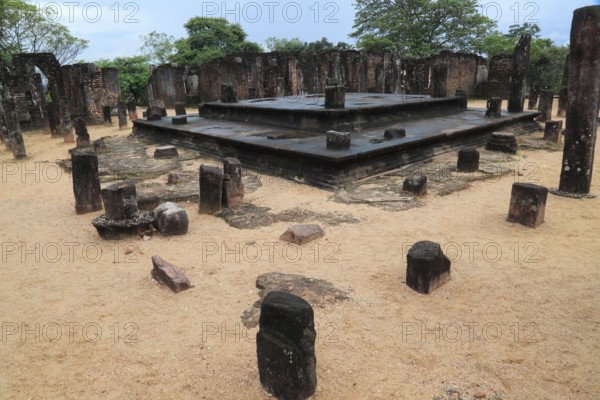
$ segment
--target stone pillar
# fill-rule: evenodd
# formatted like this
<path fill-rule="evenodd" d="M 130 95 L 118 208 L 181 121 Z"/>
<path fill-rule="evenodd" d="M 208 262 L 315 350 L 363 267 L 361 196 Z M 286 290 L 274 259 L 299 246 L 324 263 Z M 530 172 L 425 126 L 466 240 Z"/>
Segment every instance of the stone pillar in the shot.
<path fill-rule="evenodd" d="M 290 293 L 278 291 L 273 291 L 266 295 L 262 302 L 259 323 L 259 330 L 256 337 L 258 366 L 260 381 L 265 390 L 278 399 L 303 400 L 308 398 L 315 393 L 317 383 L 315 347 L 316 332 L 314 328 L 314 313 L 310 304 L 303 299 Z"/>
<path fill-rule="evenodd" d="M 243 205 L 245 191 L 242 181 L 242 169 L 240 161 L 234 158 L 224 158 L 224 179 L 223 183 L 222 206 L 225 208 L 232 208 L 239 207 Z"/>
<path fill-rule="evenodd" d="M 110 106 L 103 106 L 103 117 L 104 125 L 107 126 L 112 126 L 112 120 L 111 111 L 112 111 Z"/>
<path fill-rule="evenodd" d="M 59 98 L 59 108 L 62 133 L 64 143 L 75 143 L 75 137 L 72 124 L 70 113 L 70 109 L 68 101 L 64 98 Z"/>
<path fill-rule="evenodd" d="M 218 168 L 204 165 L 201 165 L 199 173 L 200 174 L 199 193 L 199 213 L 204 214 L 212 214 L 221 210 L 223 187 L 223 181 L 224 175 L 222 170 Z"/>
<path fill-rule="evenodd" d="M 539 91 L 535 88 L 531 87 L 533 88 L 530 88 L 530 93 L 528 103 L 528 109 L 531 110 L 535 110 L 537 106 L 539 95 Z"/>
<path fill-rule="evenodd" d="M 498 97 L 494 97 L 496 98 L 492 98 L 487 101 L 487 109 L 485 115 L 486 118 L 495 117 L 501 117 L 501 112 L 503 99 Z"/>
<path fill-rule="evenodd" d="M 404 180 L 403 184 L 403 188 L 402 190 L 413 194 L 416 196 L 424 196 L 427 192 L 427 187 L 428 177 L 424 174 L 420 172 L 415 172 L 410 175 Z"/>
<path fill-rule="evenodd" d="M 460 172 L 475 172 L 479 170 L 480 155 L 477 149 L 473 148 L 466 148 L 458 151 L 457 170 Z"/>
<path fill-rule="evenodd" d="M 556 143 L 560 143 L 562 132 L 563 120 L 558 120 L 556 121 L 547 121 L 545 125 L 544 135 L 543 139 L 549 141 Z"/>
<path fill-rule="evenodd" d="M 462 89 L 458 89 L 457 91 L 456 89 L 455 97 L 461 98 L 460 99 L 460 108 L 464 110 L 468 109 L 468 96 L 467 91 Z"/>
<path fill-rule="evenodd" d="M 421 241 L 414 244 L 408 252 L 407 257 L 406 283 L 409 287 L 418 292 L 424 294 L 430 294 L 435 290 L 450 280 L 450 274 L 451 262 L 444 254 L 439 244 L 431 241 Z"/>
<path fill-rule="evenodd" d="M 237 94 L 236 96 L 235 90 L 232 84 L 228 83 L 222 83 L 221 86 L 221 102 L 224 103 L 237 103 L 238 101 Z"/>
<path fill-rule="evenodd" d="M 136 190 L 135 183 L 124 181 L 109 186 L 101 191 L 107 218 L 114 220 L 132 219 L 139 216 L 139 211 L 137 203 Z"/>
<path fill-rule="evenodd" d="M 119 129 L 123 129 L 127 128 L 127 112 L 126 103 L 121 101 L 117 103 L 118 113 Z"/>
<path fill-rule="evenodd" d="M 187 114 L 184 104 L 180 102 L 176 102 L 178 103 L 175 103 L 175 110 L 176 116 L 188 115 Z"/>
<path fill-rule="evenodd" d="M 552 119 L 552 111 L 554 96 L 554 92 L 547 90 L 541 90 L 540 93 L 540 97 L 539 101 L 538 110 L 542 113 L 537 120 L 541 122 L 545 122 Z"/>
<path fill-rule="evenodd" d="M 513 66 L 510 85 L 510 93 L 508 105 L 508 112 L 515 113 L 523 112 L 524 101 L 525 97 L 525 83 L 529 69 L 530 57 L 530 50 L 531 36 L 527 34 L 521 36 L 520 40 L 515 49 L 513 59 Z"/>
<path fill-rule="evenodd" d="M 329 150 L 346 150 L 350 149 L 351 145 L 351 134 L 348 132 L 328 131 L 326 135 L 326 148 Z"/>
<path fill-rule="evenodd" d="M 127 105 L 127 107 L 129 115 L 129 119 L 133 121 L 134 120 L 138 119 L 137 110 L 137 108 L 135 102 L 128 102 Z"/>
<path fill-rule="evenodd" d="M 4 143 L 7 149 L 12 151 L 12 146 L 9 139 L 7 121 L 3 106 L 2 107 L 2 103 L 0 100 L 0 136 L 2 143 Z"/>
<path fill-rule="evenodd" d="M 340 85 L 334 86 L 325 86 L 325 109 L 341 109 L 345 108 L 345 87 Z"/>
<path fill-rule="evenodd" d="M 14 101 L 10 100 L 5 100 L 3 103 L 4 112 L 6 119 L 6 125 L 8 133 L 8 140 L 15 159 L 22 159 L 27 157 L 24 141 L 20 130 L 20 126 Z"/>
<path fill-rule="evenodd" d="M 558 106 L 557 116 L 563 118 L 566 116 L 567 105 L 568 101 L 568 74 L 569 58 L 568 54 L 566 58 L 565 65 L 563 75 L 561 88 L 559 93 Z"/>
<path fill-rule="evenodd" d="M 98 171 L 98 156 L 92 150 L 77 149 L 71 153 L 72 165 L 73 188 L 75 197 L 75 208 L 77 214 L 83 214 L 97 211 L 102 209 L 102 203 L 100 181 Z"/>
<path fill-rule="evenodd" d="M 569 67 L 567 116 L 565 132 L 565 142 L 559 190 L 563 192 L 575 194 L 589 194 L 591 186 L 600 94 L 600 6 L 591 6 L 575 9 L 571 31 Z"/>
<path fill-rule="evenodd" d="M 74 126 L 75 130 L 77 147 L 82 147 L 90 145 L 90 137 L 85 121 L 81 118 L 76 118 L 74 121 Z"/>
<path fill-rule="evenodd" d="M 530 227 L 535 228 L 544 222 L 546 202 L 547 200 L 548 189 L 544 187 L 527 183 L 514 183 L 512 187 L 511 198 L 508 217 L 508 222 L 518 223 Z"/>
<path fill-rule="evenodd" d="M 486 150 L 499 152 L 503 152 L 507 153 L 516 154 L 518 149 L 518 143 L 514 134 L 509 132 L 494 132 L 489 140 L 486 145 Z"/>
<path fill-rule="evenodd" d="M 60 126 L 60 111 L 58 105 L 53 102 L 48 102 L 47 105 L 48 120 L 51 134 L 52 137 L 62 137 Z"/>
<path fill-rule="evenodd" d="M 161 108 L 156 106 L 152 106 L 147 109 L 146 113 L 146 117 L 148 121 L 150 121 L 161 120 L 163 116 L 163 113 Z"/>
<path fill-rule="evenodd" d="M 448 63 L 441 63 L 433 66 L 431 79 L 432 83 L 432 98 L 442 98 L 447 97 L 447 85 L 448 67 Z"/>

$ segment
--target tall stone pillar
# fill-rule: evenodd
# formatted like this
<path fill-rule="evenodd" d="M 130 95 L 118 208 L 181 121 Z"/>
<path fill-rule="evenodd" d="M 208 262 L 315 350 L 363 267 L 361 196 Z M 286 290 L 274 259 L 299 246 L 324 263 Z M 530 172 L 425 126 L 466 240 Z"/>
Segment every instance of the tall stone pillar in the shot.
<path fill-rule="evenodd" d="M 448 63 L 441 63 L 433 66 L 432 73 L 432 97 L 437 98 L 442 98 L 447 97 L 447 85 L 448 67 Z"/>
<path fill-rule="evenodd" d="M 508 112 L 515 113 L 523 112 L 525 96 L 525 83 L 529 69 L 530 57 L 530 50 L 531 36 L 527 34 L 526 35 L 522 35 L 519 42 L 515 48 L 513 60 L 513 64 L 510 87 L 510 92 L 508 104 Z"/>

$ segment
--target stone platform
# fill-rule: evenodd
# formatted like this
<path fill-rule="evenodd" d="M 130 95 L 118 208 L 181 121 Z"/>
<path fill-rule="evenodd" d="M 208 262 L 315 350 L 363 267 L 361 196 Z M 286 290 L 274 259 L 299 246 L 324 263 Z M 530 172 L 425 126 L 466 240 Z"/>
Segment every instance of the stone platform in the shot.
<path fill-rule="evenodd" d="M 458 98 L 434 99 L 422 96 L 365 94 L 350 94 L 345 110 L 325 110 L 323 106 L 307 102 L 293 103 L 295 97 L 261 101 L 253 100 L 229 104 L 214 103 L 203 105 L 212 110 L 202 116 L 188 115 L 188 125 L 173 125 L 170 117 L 156 121 L 134 120 L 134 134 L 150 138 L 157 141 L 195 150 L 217 158 L 236 157 L 247 168 L 325 188 L 335 188 L 348 182 L 428 159 L 434 156 L 466 146 L 479 146 L 485 144 L 493 131 L 507 131 L 518 134 L 541 130 L 534 120 L 540 113 L 534 112 L 507 114 L 498 118 L 484 118 L 485 109 L 460 109 Z M 327 150 L 326 145 L 326 132 L 329 128 L 314 128 L 329 118 L 334 118 L 328 127 L 351 124 L 352 146 L 347 150 Z M 390 128 L 405 128 L 407 137 L 384 140 L 384 130 Z M 305 128 L 298 128 L 294 120 L 303 119 Z M 288 123 L 281 123 L 280 118 L 294 114 Z M 248 112 L 248 121 L 234 120 Z M 216 110 L 224 111 L 218 118 Z"/>

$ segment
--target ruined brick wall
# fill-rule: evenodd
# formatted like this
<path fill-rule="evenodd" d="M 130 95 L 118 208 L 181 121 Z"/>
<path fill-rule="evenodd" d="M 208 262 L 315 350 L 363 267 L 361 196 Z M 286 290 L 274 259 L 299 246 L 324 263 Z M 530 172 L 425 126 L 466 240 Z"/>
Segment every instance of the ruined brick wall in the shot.
<path fill-rule="evenodd" d="M 510 95 L 510 83 L 512 71 L 512 65 L 513 55 L 498 55 L 491 58 L 488 75 L 488 82 L 483 92 L 484 98 L 499 97 L 504 99 L 508 99 Z"/>
<path fill-rule="evenodd" d="M 152 89 L 148 91 L 149 93 L 149 100 L 162 100 L 167 108 L 174 108 L 176 102 L 186 102 L 187 95 L 185 85 L 185 68 L 170 64 L 166 64 L 154 68 L 151 73 L 150 82 Z"/>

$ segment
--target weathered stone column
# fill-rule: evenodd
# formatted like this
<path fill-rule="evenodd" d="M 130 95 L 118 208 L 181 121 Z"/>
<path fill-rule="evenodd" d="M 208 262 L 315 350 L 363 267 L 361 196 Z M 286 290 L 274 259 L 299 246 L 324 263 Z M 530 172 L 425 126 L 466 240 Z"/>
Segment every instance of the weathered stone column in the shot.
<path fill-rule="evenodd" d="M 515 113 L 523 112 L 525 93 L 525 83 L 529 69 L 530 57 L 530 50 L 531 36 L 527 34 L 526 35 L 522 35 L 519 42 L 515 48 L 513 59 L 513 66 L 511 78 L 509 99 L 508 104 L 508 112 Z"/>
<path fill-rule="evenodd" d="M 184 104 L 180 102 L 176 102 L 178 103 L 175 103 L 175 110 L 176 116 L 188 115 L 187 114 Z"/>
<path fill-rule="evenodd" d="M 51 137 L 61 137 L 63 136 L 61 132 L 60 123 L 61 125 L 60 112 L 59 107 L 53 102 L 48 102 L 47 105 L 47 109 L 49 126 L 51 134 Z"/>
<path fill-rule="evenodd" d="M 447 96 L 447 85 L 448 67 L 448 63 L 441 63 L 433 66 L 431 79 L 432 83 L 432 98 L 443 98 Z"/>
<path fill-rule="evenodd" d="M 3 103 L 5 118 L 6 116 L 6 125 L 8 132 L 8 142 L 10 142 L 10 147 L 13 153 L 14 159 L 22 159 L 27 157 L 24 141 L 20 131 L 20 126 L 14 101 L 10 100 L 5 100 Z"/>
<path fill-rule="evenodd" d="M 272 291 L 263 298 L 259 323 L 259 330 L 256 337 L 258 366 L 260 381 L 265 390 L 279 399 L 298 400 L 306 399 L 315 393 L 317 383 L 315 346 L 316 332 L 314 328 L 314 313 L 310 304 L 303 299 L 293 294 L 279 291 Z"/>
<path fill-rule="evenodd" d="M 8 134 L 8 129 L 6 117 L 3 106 L 2 107 L 2 103 L 0 100 L 0 136 L 2 143 L 4 143 L 7 149 L 12 150 L 12 149 Z"/>
<path fill-rule="evenodd" d="M 243 206 L 244 196 L 244 186 L 242 182 L 242 171 L 241 162 L 235 158 L 224 158 L 224 178 L 223 185 L 222 206 L 225 208 L 231 208 Z"/>
<path fill-rule="evenodd" d="M 127 105 L 127 107 L 129 115 L 129 119 L 133 121 L 138 119 L 137 110 L 137 108 L 135 102 L 128 102 Z"/>
<path fill-rule="evenodd" d="M 77 214 L 83 214 L 100 210 L 102 209 L 102 202 L 100 182 L 98 171 L 98 156 L 92 150 L 77 149 L 71 153 L 72 165 L 73 188 L 75 197 L 75 208 Z"/>
<path fill-rule="evenodd" d="M 76 118 L 74 121 L 74 126 L 75 130 L 77 147 L 82 147 L 90 145 L 90 138 L 85 121 L 81 118 Z"/>
<path fill-rule="evenodd" d="M 485 115 L 486 118 L 495 117 L 501 117 L 501 112 L 503 99 L 498 97 L 498 98 L 494 97 L 496 98 L 492 98 L 487 101 L 487 109 Z"/>
<path fill-rule="evenodd" d="M 341 85 L 337 85 L 333 86 L 325 86 L 325 109 L 341 109 L 345 108 L 345 87 Z"/>
<path fill-rule="evenodd" d="M 199 213 L 204 214 L 212 214 L 221 210 L 223 186 L 223 171 L 218 168 L 205 165 L 201 165 L 199 175 L 200 175 L 199 192 Z"/>
<path fill-rule="evenodd" d="M 236 93 L 233 85 L 229 83 L 222 83 L 221 86 L 221 102 L 224 103 L 237 103 L 238 101 L 237 95 Z"/>
<path fill-rule="evenodd" d="M 103 106 L 103 117 L 104 125 L 107 126 L 112 126 L 112 120 L 111 111 L 112 111 L 110 106 Z"/>
<path fill-rule="evenodd" d="M 117 103 L 118 113 L 118 115 L 119 129 L 123 129 L 127 128 L 127 110 L 125 102 L 121 101 Z"/>
<path fill-rule="evenodd" d="M 564 150 L 559 190 L 563 192 L 574 194 L 589 194 L 591 186 L 600 92 L 600 6 L 590 6 L 577 9 L 574 12 L 571 30 L 569 63 L 568 100 Z"/>
<path fill-rule="evenodd" d="M 568 98 L 568 74 L 569 58 L 568 54 L 566 58 L 565 65 L 563 75 L 561 88 L 559 93 L 558 106 L 557 117 L 565 117 L 567 108 Z"/>
<path fill-rule="evenodd" d="M 114 220 L 132 219 L 139 216 L 139 209 L 137 204 L 136 187 L 134 183 L 128 181 L 124 181 L 109 186 L 101 190 L 101 192 L 104 203 L 107 218 Z"/>
<path fill-rule="evenodd" d="M 528 103 L 528 109 L 531 110 L 535 110 L 537 106 L 539 96 L 539 92 L 537 88 L 532 87 L 531 89 L 530 87 L 530 93 Z"/>
<path fill-rule="evenodd" d="M 539 102 L 538 109 L 541 113 L 537 120 L 541 122 L 545 122 L 552 119 L 552 111 L 554 96 L 554 92 L 547 90 L 541 90 L 540 93 L 540 97 Z"/>
<path fill-rule="evenodd" d="M 560 143 L 560 140 L 562 135 L 562 131 L 563 121 L 558 119 L 557 121 L 547 121 L 545 125 L 544 135 L 543 139 L 549 141 L 556 143 Z"/>
<path fill-rule="evenodd" d="M 59 105 L 60 121 L 64 143 L 75 143 L 75 137 L 72 124 L 69 104 L 66 98 L 59 98 Z"/>

